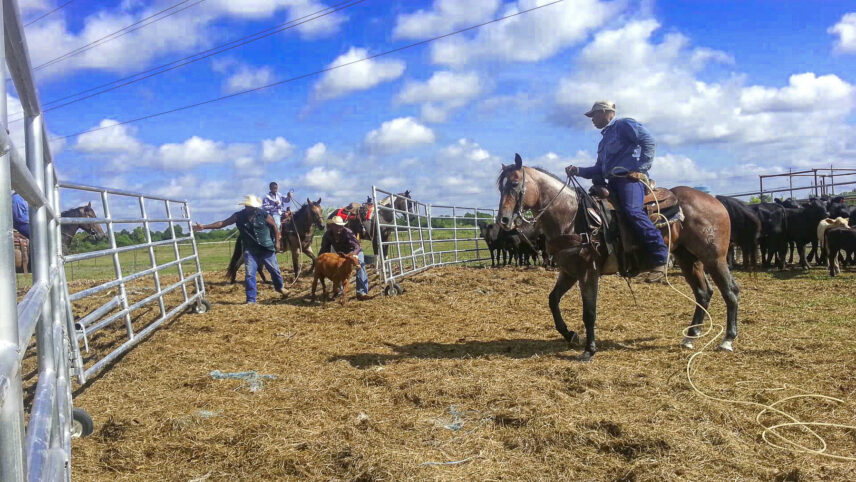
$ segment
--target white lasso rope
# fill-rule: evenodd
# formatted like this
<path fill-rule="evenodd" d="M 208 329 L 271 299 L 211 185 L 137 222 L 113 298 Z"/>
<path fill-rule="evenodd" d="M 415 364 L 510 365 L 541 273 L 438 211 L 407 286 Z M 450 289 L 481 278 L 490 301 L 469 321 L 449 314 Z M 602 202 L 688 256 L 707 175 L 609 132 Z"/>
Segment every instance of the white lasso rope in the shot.
<path fill-rule="evenodd" d="M 698 388 L 692 378 L 692 367 L 694 362 L 703 355 L 709 346 L 717 340 L 724 330 L 723 325 L 715 325 L 710 314 L 707 309 L 672 285 L 668 278 L 668 269 L 664 274 L 664 279 L 670 288 L 702 309 L 709 322 L 709 327 L 703 334 L 693 336 L 689 335 L 689 331 L 694 325 L 683 329 L 682 333 L 686 338 L 698 339 L 706 336 L 718 327 L 719 332 L 706 343 L 688 359 L 686 366 L 686 375 L 691 388 L 698 394 L 706 399 L 726 403 L 758 407 L 762 409 L 755 417 L 755 422 L 764 429 L 761 434 L 763 440 L 770 446 L 782 450 L 790 450 L 812 454 L 843 461 L 856 461 L 856 456 L 849 456 L 827 453 L 828 444 L 825 439 L 809 427 L 826 427 L 850 430 L 856 432 L 856 425 L 850 425 L 822 422 L 805 422 L 798 419 L 793 415 L 776 407 L 776 406 L 795 399 L 820 399 L 844 404 L 844 400 L 820 394 L 808 393 L 790 396 L 769 404 L 718 397 L 704 392 Z M 805 446 L 775 431 L 787 427 L 800 427 L 813 436 L 821 445 L 821 449 L 813 449 Z M 768 426 L 761 422 L 761 417 L 768 412 L 773 412 L 786 418 L 791 421 Z M 770 440 L 769 433 L 791 446 L 780 445 Z M 672 244 L 671 226 L 667 226 L 668 230 L 668 248 L 670 253 Z M 667 221 L 669 220 L 660 212 L 659 203 L 654 195 L 657 211 L 657 215 Z M 653 194 L 653 189 L 646 180 L 639 179 Z M 785 385 L 782 389 L 789 388 Z"/>

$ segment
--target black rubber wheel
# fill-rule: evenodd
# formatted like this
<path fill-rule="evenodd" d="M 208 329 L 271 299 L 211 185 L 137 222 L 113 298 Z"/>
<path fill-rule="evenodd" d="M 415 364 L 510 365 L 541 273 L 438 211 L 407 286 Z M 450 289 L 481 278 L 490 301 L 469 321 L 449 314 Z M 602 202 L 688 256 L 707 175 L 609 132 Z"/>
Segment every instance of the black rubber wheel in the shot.
<path fill-rule="evenodd" d="M 199 314 L 203 314 L 209 311 L 212 306 L 210 302 L 205 299 L 201 299 L 193 308 L 194 313 Z"/>
<path fill-rule="evenodd" d="M 94 425 L 91 416 L 84 410 L 80 408 L 73 408 L 72 412 L 71 435 L 73 438 L 86 437 L 92 434 L 94 430 Z"/>
<path fill-rule="evenodd" d="M 384 295 L 389 296 L 398 296 L 404 294 L 404 289 L 399 285 L 394 283 L 394 284 L 388 286 L 384 288 Z"/>

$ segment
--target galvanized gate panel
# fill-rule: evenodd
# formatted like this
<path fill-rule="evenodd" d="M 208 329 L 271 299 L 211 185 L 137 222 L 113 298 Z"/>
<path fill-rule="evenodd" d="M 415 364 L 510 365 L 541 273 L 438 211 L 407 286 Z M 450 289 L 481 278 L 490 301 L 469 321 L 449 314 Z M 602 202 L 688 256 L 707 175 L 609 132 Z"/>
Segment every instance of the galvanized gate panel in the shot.
<path fill-rule="evenodd" d="M 480 234 L 479 222 L 491 223 L 495 218 L 497 210 L 488 208 L 474 208 L 427 204 L 372 186 L 372 198 L 375 208 L 374 236 L 381 248 L 377 254 L 377 262 L 386 293 L 390 293 L 392 288 L 397 288 L 397 281 L 432 267 L 454 264 L 465 264 L 480 265 L 491 259 L 489 249 Z M 385 230 L 388 234 L 388 241 L 382 241 L 382 234 Z"/>

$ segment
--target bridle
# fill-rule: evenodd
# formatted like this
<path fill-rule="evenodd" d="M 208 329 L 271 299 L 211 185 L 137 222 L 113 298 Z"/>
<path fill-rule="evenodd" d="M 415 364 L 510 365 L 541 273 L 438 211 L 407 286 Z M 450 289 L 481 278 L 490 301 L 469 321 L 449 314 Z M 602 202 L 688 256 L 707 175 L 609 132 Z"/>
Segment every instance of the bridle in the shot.
<path fill-rule="evenodd" d="M 519 187 L 513 187 L 516 191 L 515 198 L 515 206 L 512 213 L 513 220 L 520 220 L 527 224 L 534 224 L 543 216 L 564 190 L 570 185 L 571 181 L 570 177 L 563 183 L 562 187 L 540 211 L 536 213 L 534 217 L 530 219 L 527 219 L 523 209 L 524 202 L 523 201 L 526 190 L 526 172 L 524 167 L 521 167 L 522 177 Z"/>

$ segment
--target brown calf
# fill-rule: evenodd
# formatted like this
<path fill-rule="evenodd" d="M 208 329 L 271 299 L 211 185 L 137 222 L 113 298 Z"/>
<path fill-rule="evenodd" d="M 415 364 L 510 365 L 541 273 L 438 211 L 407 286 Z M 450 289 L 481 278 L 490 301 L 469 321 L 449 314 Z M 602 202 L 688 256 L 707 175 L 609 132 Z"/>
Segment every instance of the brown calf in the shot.
<path fill-rule="evenodd" d="M 355 268 L 360 266 L 359 259 L 353 255 L 342 255 L 335 253 L 324 253 L 317 258 L 311 292 L 311 299 L 315 300 L 315 295 L 317 284 L 320 278 L 322 289 L 322 300 L 327 300 L 327 293 L 325 279 L 329 279 L 333 282 L 333 286 L 331 296 L 335 294 L 340 285 L 342 292 L 341 303 L 344 305 L 347 299 L 346 292 L 352 274 Z"/>

